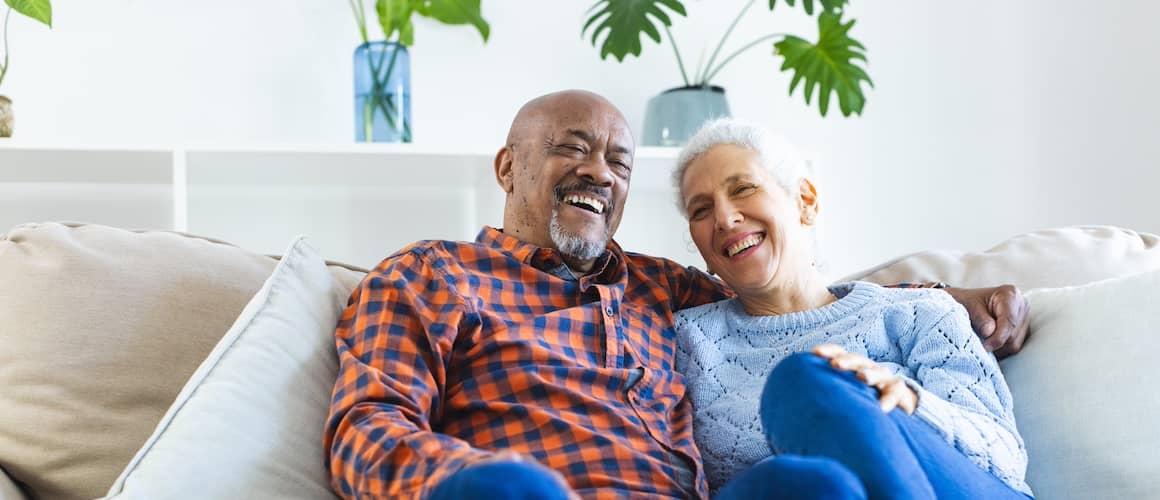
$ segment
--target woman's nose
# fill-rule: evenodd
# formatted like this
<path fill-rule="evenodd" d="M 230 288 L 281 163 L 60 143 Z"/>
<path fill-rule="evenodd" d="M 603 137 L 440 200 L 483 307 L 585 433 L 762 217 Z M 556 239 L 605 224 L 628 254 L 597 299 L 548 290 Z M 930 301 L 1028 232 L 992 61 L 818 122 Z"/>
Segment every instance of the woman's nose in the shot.
<path fill-rule="evenodd" d="M 732 204 L 720 204 L 718 207 L 716 217 L 717 226 L 718 230 L 728 230 L 744 220 L 742 214 Z"/>

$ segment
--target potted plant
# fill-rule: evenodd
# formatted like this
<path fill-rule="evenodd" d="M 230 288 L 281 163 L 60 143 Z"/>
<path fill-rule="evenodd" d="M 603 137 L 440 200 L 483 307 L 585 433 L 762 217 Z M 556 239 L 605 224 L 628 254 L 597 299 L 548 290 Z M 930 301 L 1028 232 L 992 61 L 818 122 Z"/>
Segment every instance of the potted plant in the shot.
<path fill-rule="evenodd" d="M 364 0 L 349 0 L 363 42 L 356 50 L 354 56 L 355 100 L 355 137 L 358 142 L 412 142 L 411 125 L 409 62 L 408 48 L 414 43 L 412 17 L 416 14 L 450 25 L 470 24 L 478 30 L 485 43 L 489 35 L 489 25 L 481 15 L 480 0 L 375 0 L 375 12 L 383 33 L 383 40 L 370 40 L 368 33 Z"/>
<path fill-rule="evenodd" d="M 816 0 L 801 0 L 801 4 L 808 15 L 817 17 L 818 34 L 816 43 L 785 33 L 771 33 L 744 44 L 723 58 L 719 59 L 730 34 L 757 0 L 748 0 L 725 32 L 706 64 L 696 69 L 691 78 L 687 72 L 681 54 L 669 30 L 673 14 L 687 16 L 681 0 L 598 0 L 591 9 L 581 35 L 590 36 L 593 46 L 599 45 L 602 60 L 611 55 L 621 62 L 629 54 L 639 56 L 641 52 L 641 34 L 660 44 L 662 30 L 674 51 L 685 86 L 670 89 L 650 99 L 646 113 L 643 141 L 645 145 L 681 145 L 706 119 L 730 115 L 722 87 L 712 85 L 712 79 L 739 54 L 763 43 L 772 42 L 773 55 L 782 59 L 781 70 L 793 72 L 789 87 L 790 96 L 803 80 L 806 105 L 812 104 L 812 98 L 816 91 L 820 114 L 825 117 L 829 109 L 832 94 L 837 94 L 839 109 L 843 115 L 861 114 L 865 102 L 862 81 L 873 87 L 870 77 L 857 61 L 866 62 L 865 46 L 848 35 L 855 20 L 843 21 L 842 9 L 848 0 Z M 778 0 L 763 0 L 772 12 Z M 783 0 L 785 4 L 793 8 L 797 0 Z"/>
<path fill-rule="evenodd" d="M 0 28 L 0 37 L 3 41 L 3 58 L 0 64 L 0 89 L 10 66 L 9 57 L 9 48 L 7 32 L 10 19 L 13 11 L 19 13 L 43 23 L 51 28 L 52 20 L 52 14 L 50 0 L 3 0 L 8 7 L 5 12 L 3 28 Z M 0 138 L 12 137 L 14 125 L 14 119 L 11 100 L 0 93 Z"/>

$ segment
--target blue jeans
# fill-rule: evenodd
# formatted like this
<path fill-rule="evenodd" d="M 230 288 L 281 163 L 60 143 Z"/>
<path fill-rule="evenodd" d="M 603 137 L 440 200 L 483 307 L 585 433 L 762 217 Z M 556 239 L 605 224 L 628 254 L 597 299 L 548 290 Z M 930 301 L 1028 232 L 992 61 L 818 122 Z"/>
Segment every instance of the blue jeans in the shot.
<path fill-rule="evenodd" d="M 876 391 L 850 373 L 836 370 L 824 358 L 799 352 L 778 364 L 768 378 L 761 401 L 761 417 L 766 436 L 772 447 L 785 453 L 760 462 L 735 478 L 719 492 L 718 499 L 799 498 L 891 498 L 952 500 L 987 499 L 1028 499 L 1026 495 L 1012 489 L 948 444 L 926 423 L 897 409 L 885 414 L 878 406 Z"/>
<path fill-rule="evenodd" d="M 493 462 L 473 467 L 467 468 L 453 474 L 437 485 L 427 500 L 469 500 L 474 499 L 485 500 L 500 499 L 523 500 L 568 500 L 568 493 L 560 483 L 542 466 L 525 462 Z"/>

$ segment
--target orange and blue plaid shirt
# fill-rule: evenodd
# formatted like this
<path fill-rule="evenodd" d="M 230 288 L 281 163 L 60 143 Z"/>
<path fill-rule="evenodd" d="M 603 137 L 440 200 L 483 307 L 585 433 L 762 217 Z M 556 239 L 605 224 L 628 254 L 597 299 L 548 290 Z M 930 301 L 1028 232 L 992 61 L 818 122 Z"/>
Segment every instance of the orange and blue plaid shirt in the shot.
<path fill-rule="evenodd" d="M 702 272 L 664 259 L 623 252 L 614 241 L 589 275 L 573 278 L 557 252 L 527 244 L 496 229 L 485 227 L 474 242 L 429 241 L 417 243 L 384 260 L 355 290 L 335 332 L 340 368 L 324 438 L 333 488 L 344 497 L 418 498 L 465 465 L 503 449 L 522 453 L 561 473 L 577 493 L 587 498 L 706 498 L 707 488 L 692 434 L 691 412 L 682 378 L 674 372 L 674 311 L 728 297 L 722 284 Z"/>

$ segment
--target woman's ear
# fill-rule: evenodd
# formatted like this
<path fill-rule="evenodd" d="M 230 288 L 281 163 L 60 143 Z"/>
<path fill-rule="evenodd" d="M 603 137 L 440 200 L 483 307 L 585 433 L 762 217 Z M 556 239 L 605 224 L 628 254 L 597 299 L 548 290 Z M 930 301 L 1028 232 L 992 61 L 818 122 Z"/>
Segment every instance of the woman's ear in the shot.
<path fill-rule="evenodd" d="M 801 223 L 808 226 L 813 225 L 815 221 L 819 208 L 817 191 L 813 183 L 808 178 L 802 177 L 799 182 L 799 204 L 801 212 Z"/>
<path fill-rule="evenodd" d="M 497 183 L 502 187 L 505 193 L 512 193 L 514 184 L 512 168 L 514 159 L 514 149 L 510 146 L 506 145 L 497 152 L 494 162 L 494 166 Z"/>

